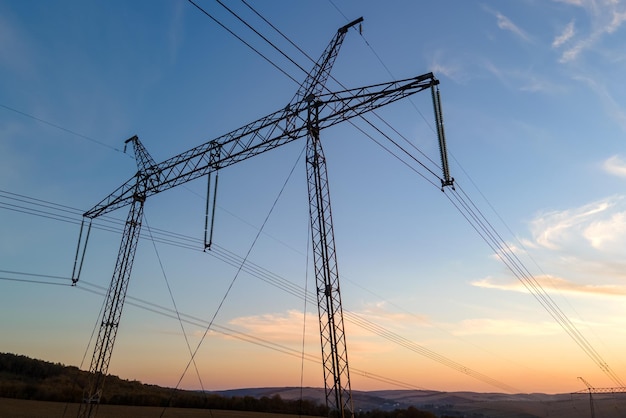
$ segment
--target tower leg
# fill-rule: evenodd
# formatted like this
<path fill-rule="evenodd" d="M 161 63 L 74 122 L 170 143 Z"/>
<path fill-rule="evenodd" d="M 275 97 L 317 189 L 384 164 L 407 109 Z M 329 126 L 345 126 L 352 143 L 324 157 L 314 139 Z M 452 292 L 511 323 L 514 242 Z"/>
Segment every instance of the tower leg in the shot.
<path fill-rule="evenodd" d="M 321 343 L 325 386 L 326 403 L 330 410 L 330 416 L 349 418 L 353 417 L 353 409 L 344 326 L 335 247 L 326 164 L 317 129 L 317 115 L 309 113 L 309 132 L 307 140 L 307 172 L 314 266 L 316 281 Z M 315 112 L 316 108 L 310 111 Z"/>
<path fill-rule="evenodd" d="M 107 374 L 114 344 L 119 325 L 140 232 L 143 213 L 144 199 L 137 195 L 128 214 L 113 276 L 107 294 L 102 318 L 90 367 L 89 384 L 85 387 L 83 401 L 79 407 L 78 418 L 84 418 L 95 417 L 100 402 L 105 379 Z"/>

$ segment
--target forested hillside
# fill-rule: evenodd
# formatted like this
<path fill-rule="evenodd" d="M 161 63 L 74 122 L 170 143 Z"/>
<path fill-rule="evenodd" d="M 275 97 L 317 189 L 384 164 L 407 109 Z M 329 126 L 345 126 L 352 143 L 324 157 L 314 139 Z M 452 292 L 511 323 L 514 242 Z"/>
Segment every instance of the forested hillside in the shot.
<path fill-rule="evenodd" d="M 279 396 L 256 398 L 248 396 L 242 397 L 225 397 L 214 394 L 191 391 L 177 390 L 125 380 L 109 375 L 106 381 L 105 389 L 101 402 L 107 404 L 146 406 L 163 406 L 273 412 L 278 413 L 290 413 L 321 416 L 327 415 L 326 407 L 307 400 L 299 401 L 282 400 Z M 33 359 L 20 355 L 0 353 L 0 397 L 65 402 L 80 402 L 82 398 L 82 388 L 86 386 L 88 379 L 88 373 L 75 367 Z"/>
<path fill-rule="evenodd" d="M 251 396 L 238 396 L 228 397 L 215 394 L 192 391 L 177 390 L 125 380 L 111 375 L 107 377 L 104 394 L 101 400 L 103 404 L 192 408 L 265 412 L 317 416 L 328 416 L 327 406 L 308 400 L 286 400 L 277 395 L 256 398 Z M 0 353 L 0 397 L 33 400 L 77 403 L 82 401 L 82 388 L 86 386 L 89 374 L 75 367 L 33 359 L 20 355 L 5 353 Z M 356 415 L 368 418 L 405 417 L 410 418 L 435 418 L 432 414 L 411 408 L 405 410 L 389 411 L 363 411 Z"/>

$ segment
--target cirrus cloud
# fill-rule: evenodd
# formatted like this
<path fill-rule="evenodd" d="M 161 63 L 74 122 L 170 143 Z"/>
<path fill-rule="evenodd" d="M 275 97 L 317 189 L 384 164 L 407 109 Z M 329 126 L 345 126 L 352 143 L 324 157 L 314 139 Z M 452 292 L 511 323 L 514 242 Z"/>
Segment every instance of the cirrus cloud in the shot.
<path fill-rule="evenodd" d="M 546 322 L 540 323 L 506 319 L 480 318 L 462 320 L 458 325 L 457 330 L 453 333 L 460 336 L 477 335 L 518 336 L 543 336 L 557 334 L 561 331 L 558 324 L 554 322 Z"/>
<path fill-rule="evenodd" d="M 533 237 L 533 241 L 538 245 L 547 249 L 558 250 L 576 244 L 580 245 L 580 239 L 584 237 L 590 243 L 592 239 L 585 231 L 589 225 L 601 219 L 605 219 L 611 215 L 606 215 L 610 209 L 623 199 L 617 197 L 613 197 L 587 204 L 577 208 L 570 209 L 559 211 L 552 211 L 538 215 L 531 223 L 531 232 Z"/>
<path fill-rule="evenodd" d="M 497 24 L 500 29 L 508 31 L 514 34 L 525 41 L 530 41 L 530 36 L 524 31 L 515 24 L 506 16 L 499 12 L 495 12 L 497 20 Z"/>
<path fill-rule="evenodd" d="M 609 158 L 604 162 L 603 167 L 605 171 L 615 176 L 620 177 L 626 177 L 626 162 L 618 155 L 614 155 Z"/>
<path fill-rule="evenodd" d="M 609 285 L 583 284 L 570 281 L 563 278 L 546 275 L 534 277 L 535 286 L 543 288 L 547 292 L 584 296 L 609 297 L 621 297 L 626 296 L 626 286 L 620 285 Z M 482 288 L 525 293 L 530 293 L 524 284 L 519 281 L 513 281 L 499 282 L 491 278 L 485 278 L 471 283 L 473 286 Z"/>
<path fill-rule="evenodd" d="M 552 48 L 557 48 L 568 42 L 575 34 L 574 22 L 572 19 L 564 29 L 561 34 L 554 39 L 552 43 Z"/>
<path fill-rule="evenodd" d="M 626 21 L 626 3 L 622 0 L 554 0 L 571 6 L 585 9 L 590 20 L 589 31 L 586 33 L 581 33 L 580 37 L 568 48 L 562 52 L 559 62 L 566 63 L 574 61 L 585 51 L 590 49 L 599 43 L 604 37 L 616 33 Z M 576 37 L 575 36 L 573 22 L 567 25 L 562 33 L 553 41 L 552 46 L 556 49 Z"/>

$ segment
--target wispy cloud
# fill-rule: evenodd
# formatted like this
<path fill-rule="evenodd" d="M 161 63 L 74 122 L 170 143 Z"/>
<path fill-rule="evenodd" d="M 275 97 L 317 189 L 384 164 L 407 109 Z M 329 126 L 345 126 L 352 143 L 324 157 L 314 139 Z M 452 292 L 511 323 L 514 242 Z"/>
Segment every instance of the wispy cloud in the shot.
<path fill-rule="evenodd" d="M 609 284 L 626 282 L 626 216 L 626 196 L 615 195 L 577 207 L 563 210 L 540 213 L 529 223 L 531 237 L 523 240 L 525 246 L 541 257 L 540 263 L 553 274 L 583 283 L 597 283 L 601 280 Z M 602 293 L 596 289 L 586 289 L 586 293 Z M 610 286 L 603 291 L 614 292 Z"/>
<path fill-rule="evenodd" d="M 624 245 L 624 237 L 626 234 L 626 212 L 619 212 L 611 215 L 606 219 L 601 219 L 593 222 L 584 230 L 583 235 L 590 243 L 593 248 L 603 251 L 609 249 L 608 247 L 613 247 L 616 245 Z"/>
<path fill-rule="evenodd" d="M 552 48 L 557 48 L 561 46 L 571 39 L 575 34 L 574 20 L 568 23 L 560 35 L 555 38 L 552 43 Z"/>
<path fill-rule="evenodd" d="M 406 311 L 399 311 L 396 309 L 390 309 L 388 302 L 379 302 L 368 304 L 357 314 L 361 317 L 373 322 L 387 326 L 398 327 L 413 327 L 417 325 L 429 325 L 429 319 L 425 316 L 412 314 Z"/>
<path fill-rule="evenodd" d="M 171 63 L 175 62 L 177 58 L 179 49 L 183 41 L 184 35 L 183 36 L 185 21 L 184 21 L 186 6 L 181 2 L 177 2 L 173 4 L 174 9 L 170 23 L 168 44 L 169 54 Z"/>
<path fill-rule="evenodd" d="M 607 25 L 606 32 L 608 33 L 612 33 L 618 30 L 621 25 L 626 21 L 626 11 L 620 11 L 612 10 L 612 19 L 608 26 Z"/>
<path fill-rule="evenodd" d="M 578 7 L 585 9 L 590 20 L 590 29 L 588 33 L 582 35 L 568 48 L 563 51 L 559 60 L 562 64 L 574 61 L 586 50 L 590 49 L 602 40 L 603 37 L 613 34 L 626 22 L 626 3 L 622 0 L 555 0 L 555 1 Z M 558 48 L 575 37 L 573 22 L 570 22 L 561 35 L 553 41 L 553 47 Z"/>
<path fill-rule="evenodd" d="M 626 296 L 626 286 L 620 285 L 607 285 L 585 284 L 577 283 L 558 277 L 544 275 L 535 277 L 535 283 L 540 286 L 547 292 L 553 292 L 561 294 L 568 294 L 582 296 L 602 296 L 621 297 Z M 472 282 L 473 286 L 490 289 L 528 293 L 528 289 L 519 281 L 496 282 L 493 278 L 487 278 Z"/>
<path fill-rule="evenodd" d="M 517 76 L 521 82 L 519 89 L 522 91 L 533 92 L 549 92 L 554 91 L 560 88 L 553 83 L 547 80 L 541 78 L 536 75 L 532 74 L 521 74 Z"/>
<path fill-rule="evenodd" d="M 497 20 L 497 24 L 500 29 L 512 32 L 514 34 L 525 41 L 530 41 L 529 35 L 510 20 L 510 19 L 499 12 L 495 12 Z"/>
<path fill-rule="evenodd" d="M 577 6 L 582 6 L 583 4 L 583 0 L 554 0 L 557 2 L 564 3 Z"/>
<path fill-rule="evenodd" d="M 247 333 L 283 343 L 301 343 L 304 317 L 302 311 L 290 310 L 286 312 L 272 313 L 235 318 L 229 321 L 229 325 L 237 327 Z M 373 334 L 365 328 L 358 326 L 354 326 L 353 321 L 358 323 L 362 321 L 393 329 L 405 329 L 419 327 L 432 327 L 427 317 L 390 309 L 384 301 L 368 305 L 353 315 L 358 315 L 358 321 L 346 320 L 346 328 L 350 328 L 351 337 L 369 337 Z M 316 314 L 306 313 L 306 329 L 318 329 L 318 318 Z"/>
<path fill-rule="evenodd" d="M 535 243 L 544 248 L 554 250 L 559 250 L 564 247 L 573 245 L 575 241 L 579 243 L 580 239 L 584 237 L 591 241 L 589 237 L 586 237 L 585 231 L 591 223 L 596 222 L 601 219 L 617 204 L 620 199 L 613 197 L 590 203 L 577 208 L 560 211 L 554 211 L 540 214 L 530 223 L 532 236 Z"/>
<path fill-rule="evenodd" d="M 586 38 L 578 41 L 571 47 L 567 49 L 563 52 L 559 61 L 561 63 L 566 63 L 570 62 L 575 61 L 582 52 L 587 49 L 591 48 L 591 46 L 595 44 L 598 39 L 600 38 L 599 33 L 594 33 Z"/>
<path fill-rule="evenodd" d="M 517 320 L 505 319 L 480 318 L 461 321 L 453 334 L 462 336 L 473 335 L 521 336 L 543 336 L 557 334 L 561 332 L 559 325 L 555 322 L 545 322 L 541 323 L 533 322 L 526 322 Z"/>
<path fill-rule="evenodd" d="M 447 77 L 458 82 L 462 82 L 463 76 L 459 67 L 455 65 L 441 61 L 440 57 L 435 57 L 432 62 L 430 66 L 430 71 L 437 75 L 442 75 Z"/>
<path fill-rule="evenodd" d="M 531 71 L 521 71 L 516 69 L 512 70 L 501 68 L 490 62 L 485 62 L 484 68 L 497 78 L 501 82 L 510 89 L 525 92 L 540 92 L 553 93 L 562 91 L 562 87 L 559 84 L 543 78 Z"/>
<path fill-rule="evenodd" d="M 228 322 L 232 325 L 244 330 L 244 332 L 266 339 L 281 343 L 295 343 L 302 340 L 302 336 L 304 321 L 304 317 L 302 312 L 293 310 L 282 313 L 272 313 L 235 318 Z M 314 326 L 317 320 L 316 316 L 310 313 L 306 315 L 306 323 L 307 327 Z"/>
<path fill-rule="evenodd" d="M 626 162 L 618 155 L 614 155 L 609 158 L 604 162 L 603 167 L 605 171 L 615 176 L 620 177 L 626 177 Z"/>

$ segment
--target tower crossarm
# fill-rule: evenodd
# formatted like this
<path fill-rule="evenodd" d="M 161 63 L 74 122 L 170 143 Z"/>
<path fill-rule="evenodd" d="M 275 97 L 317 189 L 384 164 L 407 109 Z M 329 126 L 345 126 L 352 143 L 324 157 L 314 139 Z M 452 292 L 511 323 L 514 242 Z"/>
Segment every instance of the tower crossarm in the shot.
<path fill-rule="evenodd" d="M 223 168 L 291 142 L 307 135 L 307 112 L 310 106 L 317 107 L 319 112 L 319 129 L 323 129 L 353 118 L 434 86 L 440 83 L 431 72 L 416 77 L 315 96 L 309 95 L 293 105 L 288 106 L 231 132 L 186 151 L 153 166 L 148 172 L 140 171 L 91 209 L 84 213 L 85 217 L 94 218 L 131 204 L 134 199 L 135 186 L 138 182 L 146 185 L 145 198 L 206 175 L 218 168 Z"/>
<path fill-rule="evenodd" d="M 626 387 L 615 387 L 601 388 L 589 387 L 588 389 L 582 390 L 573 393 L 576 394 L 585 394 L 592 393 L 596 394 L 613 393 L 626 393 Z"/>

